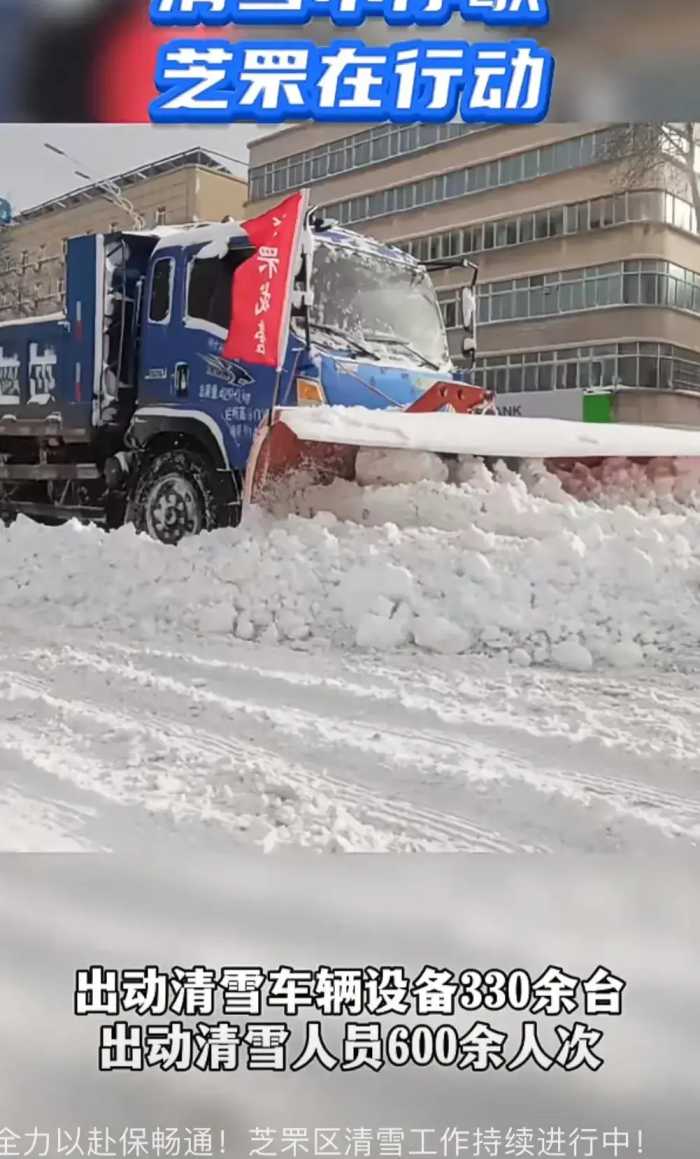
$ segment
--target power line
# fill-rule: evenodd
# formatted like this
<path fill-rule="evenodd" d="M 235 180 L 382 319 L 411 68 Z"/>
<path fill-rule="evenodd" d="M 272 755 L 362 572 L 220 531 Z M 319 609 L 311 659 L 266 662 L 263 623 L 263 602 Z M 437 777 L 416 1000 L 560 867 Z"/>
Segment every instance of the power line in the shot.
<path fill-rule="evenodd" d="M 132 203 L 122 193 L 118 185 L 112 179 L 99 179 L 79 169 L 80 162 L 62 149 L 48 142 L 44 142 L 44 147 L 51 152 L 63 157 L 76 166 L 74 171 L 75 175 L 94 184 L 96 188 L 99 188 L 107 193 L 112 202 L 128 214 L 133 224 L 140 230 L 144 228 L 145 222 Z"/>
<path fill-rule="evenodd" d="M 206 146 L 203 147 L 203 151 L 214 155 L 223 157 L 241 166 L 247 170 L 249 167 L 249 162 L 245 162 L 224 152 Z"/>

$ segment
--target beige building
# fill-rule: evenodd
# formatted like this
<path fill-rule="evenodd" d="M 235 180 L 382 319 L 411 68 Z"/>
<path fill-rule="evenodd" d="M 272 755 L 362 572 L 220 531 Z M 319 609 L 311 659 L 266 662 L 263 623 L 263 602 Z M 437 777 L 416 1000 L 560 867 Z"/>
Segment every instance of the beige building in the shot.
<path fill-rule="evenodd" d="M 246 181 L 232 173 L 225 163 L 204 150 L 196 150 L 164 159 L 97 184 L 90 185 L 22 212 L 15 217 L 11 225 L 0 230 L 0 320 L 16 316 L 53 313 L 62 309 L 64 243 L 70 237 L 122 228 L 134 228 L 139 219 L 145 228 L 196 221 L 219 221 L 228 216 L 241 218 L 247 190 Z"/>
<path fill-rule="evenodd" d="M 305 125 L 282 130 L 251 142 L 248 215 L 264 209 L 293 189 L 310 183 L 315 204 L 345 225 L 410 250 L 421 259 L 468 256 L 480 265 L 478 372 L 485 385 L 504 393 L 613 384 L 700 387 L 700 238 L 690 201 L 672 193 L 664 175 L 647 182 L 655 188 L 623 188 L 619 168 L 608 160 L 616 129 L 611 124 L 545 123 L 533 126 L 429 125 Z M 459 357 L 462 338 L 459 299 L 463 268 L 434 274 L 454 356 Z"/>

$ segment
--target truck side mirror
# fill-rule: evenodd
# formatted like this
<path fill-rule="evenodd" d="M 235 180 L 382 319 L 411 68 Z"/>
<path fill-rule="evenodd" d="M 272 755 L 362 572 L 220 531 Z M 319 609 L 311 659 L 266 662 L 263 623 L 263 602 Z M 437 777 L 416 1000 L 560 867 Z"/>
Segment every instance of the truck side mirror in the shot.
<path fill-rule="evenodd" d="M 471 286 L 466 286 L 462 288 L 461 296 L 462 310 L 462 324 L 465 331 L 469 334 L 473 334 L 474 330 L 474 326 L 476 303 L 476 299 L 474 291 Z"/>
<path fill-rule="evenodd" d="M 465 337 L 462 344 L 462 349 L 463 357 L 468 368 L 472 368 L 474 366 L 476 355 L 476 345 L 473 338 Z"/>

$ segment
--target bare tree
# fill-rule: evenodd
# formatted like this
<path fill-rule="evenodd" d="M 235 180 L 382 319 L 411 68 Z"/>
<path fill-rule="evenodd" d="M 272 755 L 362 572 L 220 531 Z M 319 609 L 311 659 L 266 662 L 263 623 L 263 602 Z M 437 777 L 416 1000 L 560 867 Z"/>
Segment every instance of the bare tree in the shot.
<path fill-rule="evenodd" d="M 9 223 L 11 212 L 9 202 L 0 195 L 0 317 L 2 317 L 4 309 L 3 304 L 5 296 L 8 292 L 8 276 L 5 270 L 9 253 L 8 238 Z"/>
<path fill-rule="evenodd" d="M 700 230 L 700 173 L 698 169 L 698 150 L 700 143 L 700 125 L 695 122 L 622 124 L 611 130 L 605 158 L 615 164 L 613 179 L 625 188 L 641 187 L 651 181 L 661 178 L 665 188 L 684 197 L 692 203 L 696 217 L 696 228 Z"/>

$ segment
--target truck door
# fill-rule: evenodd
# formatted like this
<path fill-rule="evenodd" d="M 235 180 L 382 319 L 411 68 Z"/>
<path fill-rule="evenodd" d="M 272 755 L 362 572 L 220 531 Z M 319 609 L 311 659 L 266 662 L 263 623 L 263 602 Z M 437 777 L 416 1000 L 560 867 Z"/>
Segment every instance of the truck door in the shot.
<path fill-rule="evenodd" d="M 143 363 L 144 397 L 170 402 L 180 397 L 186 397 L 188 386 L 186 364 L 178 355 L 178 343 L 173 332 L 176 287 L 179 280 L 177 254 L 167 252 L 156 256 L 151 266 L 146 285 Z"/>
<path fill-rule="evenodd" d="M 153 257 L 147 281 L 143 359 L 144 398 L 191 406 L 208 397 L 202 387 L 215 354 L 220 350 L 227 335 L 230 316 L 232 275 L 237 261 L 237 256 L 200 258 L 193 248 L 160 247 Z M 244 375 L 245 381 L 252 382 L 250 375 Z"/>
<path fill-rule="evenodd" d="M 254 433 L 272 399 L 275 372 L 263 368 L 241 365 L 221 357 L 230 326 L 232 285 L 235 268 L 250 255 L 250 249 L 243 246 L 222 256 L 199 256 L 200 244 L 186 247 L 159 247 L 152 259 L 144 306 L 144 332 L 140 401 L 141 405 L 168 404 L 220 431 L 232 468 L 243 469 Z"/>
<path fill-rule="evenodd" d="M 216 422 L 223 436 L 232 466 L 240 470 L 245 466 L 254 434 L 272 402 L 276 372 L 266 366 L 239 363 L 222 357 L 222 353 L 232 322 L 232 295 L 233 281 L 237 267 L 250 256 L 250 249 L 231 250 L 223 257 L 203 257 L 190 253 L 185 281 L 183 326 L 190 355 L 189 376 L 189 396 L 194 406 L 210 415 Z"/>

